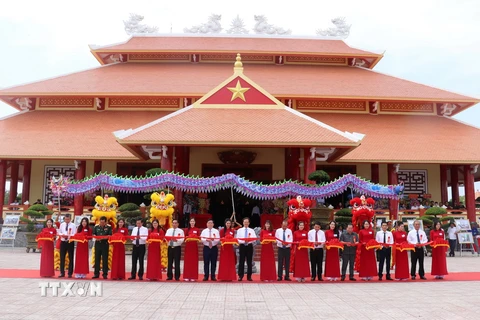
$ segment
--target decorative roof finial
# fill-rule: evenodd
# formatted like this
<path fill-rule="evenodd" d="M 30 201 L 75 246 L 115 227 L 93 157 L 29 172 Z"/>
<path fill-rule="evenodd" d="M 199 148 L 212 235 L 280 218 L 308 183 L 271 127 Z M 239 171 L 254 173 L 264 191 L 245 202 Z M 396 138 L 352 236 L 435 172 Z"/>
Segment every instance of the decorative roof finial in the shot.
<path fill-rule="evenodd" d="M 239 53 L 237 53 L 235 65 L 234 63 L 234 71 L 237 72 L 243 72 L 243 64 L 241 60 L 241 54 Z"/>

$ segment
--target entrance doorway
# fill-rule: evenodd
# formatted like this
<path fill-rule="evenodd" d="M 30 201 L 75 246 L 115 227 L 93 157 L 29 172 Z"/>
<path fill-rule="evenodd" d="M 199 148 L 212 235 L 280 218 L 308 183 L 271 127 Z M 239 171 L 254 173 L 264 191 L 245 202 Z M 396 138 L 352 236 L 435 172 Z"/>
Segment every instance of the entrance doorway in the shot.
<path fill-rule="evenodd" d="M 356 174 L 356 165 L 317 165 L 316 170 L 323 170 L 329 174 L 331 181 L 333 181 L 338 178 L 348 173 L 352 174 Z M 336 196 L 325 199 L 326 203 L 330 204 L 337 209 L 341 204 L 343 208 L 347 207 L 347 209 L 349 205 L 349 201 L 351 198 L 351 191 L 348 189 L 342 193 Z"/>
<path fill-rule="evenodd" d="M 123 163 L 119 162 L 117 165 L 117 174 L 121 176 L 136 176 L 140 177 L 145 175 L 146 171 L 153 168 L 159 168 L 159 164 L 151 163 Z M 123 204 L 129 202 L 134 203 L 138 205 L 142 203 L 148 206 L 150 203 L 150 199 L 145 199 L 143 193 L 125 193 L 121 192 L 123 193 L 118 193 L 117 197 L 118 203 Z"/>
<path fill-rule="evenodd" d="M 217 176 L 230 173 L 238 175 L 253 182 L 272 183 L 272 165 L 264 165 L 260 164 L 256 165 L 202 164 L 202 176 L 206 177 Z M 233 211 L 231 190 L 227 189 L 207 194 L 210 200 L 210 211 L 216 226 L 223 226 L 225 219 L 230 218 Z M 251 217 L 252 210 L 257 204 L 261 209 L 261 201 L 244 196 L 234 191 L 234 202 L 237 222 L 241 223 L 243 217 Z M 252 227 L 259 227 L 256 217 L 254 217 Z"/>

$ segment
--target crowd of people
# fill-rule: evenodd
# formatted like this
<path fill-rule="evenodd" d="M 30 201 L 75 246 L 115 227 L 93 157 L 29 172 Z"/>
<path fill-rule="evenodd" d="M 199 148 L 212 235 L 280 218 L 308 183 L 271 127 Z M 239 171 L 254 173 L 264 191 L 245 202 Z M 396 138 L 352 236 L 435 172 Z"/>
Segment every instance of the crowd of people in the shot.
<path fill-rule="evenodd" d="M 228 219 L 221 230 L 216 229 L 211 219 L 203 230 L 197 227 L 195 219 L 190 219 L 188 228 L 180 228 L 177 220 L 173 220 L 170 229 L 163 230 L 156 219 L 152 221 L 150 229 L 143 226 L 142 219 L 138 219 L 130 235 L 123 219 L 119 219 L 113 230 L 105 217 L 101 217 L 99 223 L 91 229 L 86 217 L 77 228 L 71 221 L 71 217 L 67 214 L 57 231 L 52 220 L 47 220 L 46 228 L 42 230 L 40 276 L 51 277 L 55 276 L 53 238 L 58 237 L 60 244 L 60 278 L 65 277 L 66 268 L 68 277 L 85 278 L 89 272 L 89 254 L 88 241 L 78 241 L 75 249 L 73 239 L 79 239 L 78 234 L 83 234 L 82 239 L 95 239 L 94 250 L 95 263 L 93 277 L 108 279 L 109 247 L 113 245 L 113 258 L 111 262 L 110 278 L 114 280 L 135 279 L 162 280 L 162 267 L 166 267 L 166 279 L 179 281 L 183 275 L 183 281 L 197 281 L 199 277 L 199 242 L 203 243 L 203 281 L 243 281 L 246 274 L 246 281 L 252 281 L 252 268 L 255 244 L 261 243 L 260 262 L 260 281 L 291 281 L 291 272 L 297 281 L 345 280 L 347 276 L 350 281 L 356 281 L 354 268 L 358 268 L 358 278 L 368 281 L 376 277 L 380 280 L 415 280 L 417 275 L 422 279 L 426 279 L 424 265 L 424 246 L 440 239 L 445 241 L 446 235 L 439 222 L 435 223 L 429 238 L 420 227 L 420 221 L 415 221 L 413 230 L 406 233 L 402 221 L 397 221 L 395 230 L 390 230 L 387 223 L 383 221 L 380 231 L 376 232 L 369 221 L 365 221 L 361 230 L 356 233 L 352 224 L 348 224 L 345 231 L 340 232 L 336 222 L 332 220 L 325 231 L 321 230 L 321 224 L 316 221 L 308 232 L 304 222 L 299 222 L 296 230 L 289 230 L 287 220 L 275 231 L 270 222 L 266 222 L 258 236 L 250 226 L 250 218 L 244 218 L 242 225 Z M 431 275 L 439 280 L 448 274 L 446 256 L 447 246 L 440 245 L 432 248 L 432 264 Z M 132 239 L 132 267 L 128 278 L 125 266 L 125 239 Z M 161 265 L 161 243 L 168 243 L 168 261 L 166 266 Z M 391 275 L 392 257 L 395 262 L 395 274 Z M 183 271 L 180 263 L 183 248 L 184 252 Z M 69 256 L 69 266 L 65 268 L 65 256 Z M 146 271 L 143 264 L 148 247 Z M 238 259 L 234 247 L 238 247 Z M 410 251 L 410 267 L 407 251 Z M 278 252 L 275 260 L 275 246 Z M 376 246 L 371 246 L 373 239 Z M 217 259 L 219 269 L 217 274 Z"/>

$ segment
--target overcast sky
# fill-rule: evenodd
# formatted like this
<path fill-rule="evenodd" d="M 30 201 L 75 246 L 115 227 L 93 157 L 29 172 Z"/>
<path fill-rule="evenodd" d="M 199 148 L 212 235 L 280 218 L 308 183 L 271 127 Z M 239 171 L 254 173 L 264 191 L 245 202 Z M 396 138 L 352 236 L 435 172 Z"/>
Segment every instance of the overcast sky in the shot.
<path fill-rule="evenodd" d="M 95 67 L 99 64 L 89 52 L 88 44 L 104 45 L 124 41 L 129 38 L 124 31 L 122 21 L 127 19 L 130 12 L 145 15 L 145 23 L 158 26 L 161 33 L 183 33 L 183 28 L 204 22 L 211 13 L 222 14 L 222 27 L 226 30 L 237 13 L 251 29 L 254 24 L 253 14 L 265 14 L 273 24 L 292 29 L 294 35 L 315 36 L 315 29 L 331 27 L 330 19 L 342 15 L 352 24 L 351 33 L 346 42 L 351 46 L 375 52 L 386 52 L 384 57 L 375 70 L 410 80 L 479 98 L 480 94 L 480 0 L 457 0 L 351 1 L 332 0 L 272 1 L 245 0 L 241 1 L 196 1 L 186 0 L 165 4 L 166 1 L 150 0 L 80 1 L 17 0 L 0 2 L 0 87 L 7 87 Z M 475 106 L 455 117 L 474 125 L 480 126 L 480 106 Z M 11 107 L 0 103 L 0 117 L 15 112 Z"/>

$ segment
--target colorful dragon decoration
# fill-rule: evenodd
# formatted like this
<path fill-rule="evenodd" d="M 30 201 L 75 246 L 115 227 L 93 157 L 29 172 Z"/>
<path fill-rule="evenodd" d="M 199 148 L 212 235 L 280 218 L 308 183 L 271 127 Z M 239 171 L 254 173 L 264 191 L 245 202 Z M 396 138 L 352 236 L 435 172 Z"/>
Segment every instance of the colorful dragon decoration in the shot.
<path fill-rule="evenodd" d="M 289 208 L 288 217 L 288 228 L 294 232 L 297 228 L 299 222 L 304 222 L 305 230 L 307 231 L 309 230 L 310 222 L 312 215 L 310 208 L 312 204 L 312 201 L 308 199 L 304 199 L 300 196 L 297 197 L 288 201 L 287 204 Z M 292 245 L 291 250 L 290 272 L 293 272 L 295 257 L 295 249 Z M 293 241 L 293 239 L 287 240 L 287 242 Z"/>
<path fill-rule="evenodd" d="M 159 225 L 166 231 L 172 224 L 173 215 L 176 204 L 173 199 L 175 199 L 173 194 L 165 194 L 163 191 L 159 193 L 157 192 L 152 193 L 151 197 L 150 219 L 150 223 L 155 219 L 159 221 Z M 161 242 L 161 264 L 164 269 L 167 265 L 168 261 L 167 250 L 168 252 L 168 247 L 166 242 Z"/>
<path fill-rule="evenodd" d="M 98 196 L 95 197 L 95 205 L 92 211 L 92 220 L 95 224 L 99 224 L 101 216 L 105 216 L 107 218 L 107 222 L 112 228 L 112 230 L 116 228 L 117 220 L 117 214 L 116 209 L 118 206 L 118 202 L 116 198 L 105 195 L 104 197 Z M 113 254 L 113 247 L 112 245 L 109 246 L 108 267 L 111 271 L 112 264 Z M 91 257 L 91 265 L 93 266 L 95 263 L 95 247 L 93 247 Z M 99 264 L 102 265 L 102 262 Z"/>

